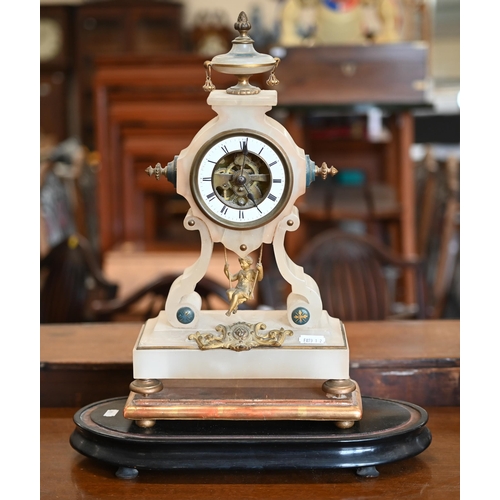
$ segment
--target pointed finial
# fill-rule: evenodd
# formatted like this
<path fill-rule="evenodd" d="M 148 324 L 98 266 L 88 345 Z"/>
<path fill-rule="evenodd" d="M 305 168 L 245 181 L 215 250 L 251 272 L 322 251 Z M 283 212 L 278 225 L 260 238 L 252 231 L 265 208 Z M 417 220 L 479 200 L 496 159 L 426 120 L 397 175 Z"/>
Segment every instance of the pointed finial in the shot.
<path fill-rule="evenodd" d="M 247 32 L 251 29 L 251 25 L 245 12 L 241 11 L 239 15 L 237 21 L 234 25 L 235 29 L 240 32 L 240 36 L 244 37 L 247 36 Z"/>
<path fill-rule="evenodd" d="M 236 75 L 239 83 L 225 90 L 227 93 L 237 95 L 252 95 L 260 93 L 260 88 L 249 83 L 249 78 L 253 75 L 263 73 L 267 71 L 272 72 L 268 81 L 268 85 L 275 85 L 279 83 L 275 76 L 274 72 L 279 62 L 279 58 L 274 58 L 270 55 L 258 53 L 253 46 L 254 42 L 247 34 L 251 28 L 251 24 L 248 19 L 246 13 L 242 11 L 239 15 L 234 27 L 240 33 L 232 42 L 232 48 L 228 53 L 215 56 L 211 61 L 205 61 L 206 80 L 203 89 L 209 92 L 213 91 L 215 88 L 211 79 L 211 70 L 213 69 L 222 73 Z"/>

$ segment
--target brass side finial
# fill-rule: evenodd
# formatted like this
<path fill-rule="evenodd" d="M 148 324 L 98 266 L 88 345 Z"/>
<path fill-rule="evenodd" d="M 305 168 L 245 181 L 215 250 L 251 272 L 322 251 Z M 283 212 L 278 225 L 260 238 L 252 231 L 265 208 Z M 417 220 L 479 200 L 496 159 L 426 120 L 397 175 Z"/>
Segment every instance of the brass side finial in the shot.
<path fill-rule="evenodd" d="M 160 163 L 157 163 L 154 168 L 150 166 L 144 171 L 150 176 L 155 176 L 156 180 L 159 180 L 161 175 L 163 175 L 168 178 L 167 173 L 167 167 L 162 167 Z"/>
<path fill-rule="evenodd" d="M 338 170 L 334 167 L 333 166 L 329 167 L 327 165 L 324 161 L 321 166 L 321 167 L 316 166 L 315 169 L 315 174 L 316 176 L 320 176 L 325 181 L 328 175 L 332 176 L 332 177 L 338 173 Z"/>
<path fill-rule="evenodd" d="M 241 37 L 247 37 L 247 32 L 251 29 L 251 25 L 245 12 L 241 11 L 237 19 L 237 21 L 234 25 L 235 30 L 239 31 Z"/>

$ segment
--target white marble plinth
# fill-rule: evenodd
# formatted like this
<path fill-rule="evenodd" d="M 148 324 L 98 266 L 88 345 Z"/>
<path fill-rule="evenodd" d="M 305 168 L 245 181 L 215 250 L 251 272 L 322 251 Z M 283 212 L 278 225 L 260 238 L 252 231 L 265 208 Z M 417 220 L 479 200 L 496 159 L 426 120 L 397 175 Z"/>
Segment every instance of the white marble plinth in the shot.
<path fill-rule="evenodd" d="M 268 311 L 254 310 L 240 311 L 230 317 L 226 316 L 224 309 L 219 311 L 202 311 L 199 322 L 194 329 L 185 328 L 179 329 L 169 325 L 164 310 L 158 316 L 147 321 L 141 331 L 133 350 L 134 379 L 260 379 L 284 378 L 293 379 L 349 379 L 349 348 L 343 324 L 339 319 L 333 318 L 323 311 L 319 325 L 313 328 L 294 328 L 289 325 L 286 311 Z M 198 333 L 205 334 L 210 333 L 217 334 L 215 327 L 222 324 L 228 327 L 237 322 L 253 324 L 263 322 L 266 326 L 263 333 L 276 329 L 292 330 L 293 335 L 287 335 L 283 344 L 279 347 L 255 347 L 245 351 L 236 351 L 229 349 L 219 349 L 201 350 L 195 340 L 190 340 L 189 335 Z"/>

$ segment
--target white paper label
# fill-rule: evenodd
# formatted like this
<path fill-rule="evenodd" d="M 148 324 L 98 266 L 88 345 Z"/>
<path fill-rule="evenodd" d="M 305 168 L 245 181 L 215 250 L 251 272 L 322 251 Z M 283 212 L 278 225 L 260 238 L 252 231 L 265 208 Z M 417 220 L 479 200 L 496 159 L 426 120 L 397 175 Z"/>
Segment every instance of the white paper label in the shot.
<path fill-rule="evenodd" d="M 111 410 L 107 410 L 104 414 L 104 417 L 112 417 L 116 416 L 119 411 L 120 410 L 114 409 L 109 409 Z"/>
<path fill-rule="evenodd" d="M 301 335 L 299 338 L 299 343 L 304 344 L 323 344 L 326 342 L 326 338 L 324 336 L 320 335 Z"/>

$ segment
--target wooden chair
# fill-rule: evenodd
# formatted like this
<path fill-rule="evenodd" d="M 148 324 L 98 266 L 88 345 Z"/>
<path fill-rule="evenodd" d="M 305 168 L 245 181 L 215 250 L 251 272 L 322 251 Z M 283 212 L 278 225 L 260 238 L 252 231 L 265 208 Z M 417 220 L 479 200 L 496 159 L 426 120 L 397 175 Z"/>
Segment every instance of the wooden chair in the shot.
<path fill-rule="evenodd" d="M 460 204 L 459 171 L 460 163 L 458 159 L 452 156 L 445 161 L 446 187 L 446 197 L 443 205 L 443 213 L 440 228 L 440 237 L 434 281 L 432 288 L 432 296 L 433 300 L 431 318 L 436 319 L 444 317 L 447 304 L 451 297 L 453 285 L 459 268 L 460 252 Z"/>
<path fill-rule="evenodd" d="M 138 287 L 135 291 L 122 298 L 118 297 L 118 285 L 108 280 L 104 275 L 94 252 L 85 237 L 75 234 L 64 240 L 53 248 L 41 261 L 41 287 L 40 302 L 41 306 L 40 323 L 69 323 L 123 321 L 143 321 L 156 316 L 164 306 L 169 290 L 177 275 L 173 274 L 163 275 Z M 222 309 L 227 307 L 226 289 L 222 285 L 205 276 L 194 289 L 200 294 L 204 309 Z"/>
<path fill-rule="evenodd" d="M 333 316 L 345 321 L 385 320 L 392 318 L 409 318 L 414 317 L 423 318 L 425 314 L 423 278 L 421 270 L 421 261 L 416 259 L 403 259 L 393 254 L 392 250 L 383 246 L 376 240 L 370 237 L 334 230 L 327 230 L 313 238 L 299 255 L 295 261 L 304 268 L 305 272 L 313 277 L 319 286 L 323 301 L 324 308 Z M 404 305 L 396 301 L 398 281 L 395 271 L 402 274 L 405 269 L 412 269 L 415 274 L 417 304 Z"/>
<path fill-rule="evenodd" d="M 99 298 L 110 300 L 116 296 L 118 289 L 117 285 L 107 280 L 101 270 L 96 256 L 87 239 L 81 235 L 73 234 L 53 247 L 41 261 L 40 323 L 75 323 L 93 321 L 97 320 L 90 307 L 92 301 Z"/>
<path fill-rule="evenodd" d="M 145 321 L 150 318 L 156 317 L 164 307 L 166 298 L 173 283 L 179 275 L 173 274 L 166 274 L 142 286 L 125 298 L 115 298 L 111 300 L 97 300 L 92 303 L 91 308 L 96 318 L 100 321 Z M 195 290 L 202 297 L 202 308 L 210 310 L 226 307 L 226 290 L 223 286 L 209 278 L 205 277 L 198 282 Z"/>
<path fill-rule="evenodd" d="M 459 268 L 460 226 L 459 218 L 460 212 L 460 204 L 459 171 L 460 163 L 456 152 L 437 153 L 431 145 L 427 145 L 426 153 L 422 160 L 416 163 L 416 175 L 418 183 L 418 196 L 417 229 L 419 254 L 425 263 L 425 277 L 429 296 L 426 302 L 428 310 L 426 315 L 434 320 L 450 315 L 455 318 L 459 311 L 459 302 L 457 281 Z"/>

